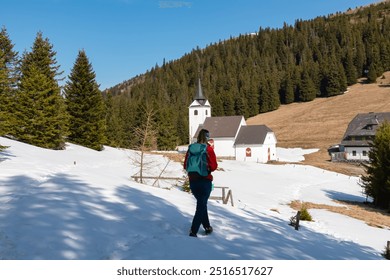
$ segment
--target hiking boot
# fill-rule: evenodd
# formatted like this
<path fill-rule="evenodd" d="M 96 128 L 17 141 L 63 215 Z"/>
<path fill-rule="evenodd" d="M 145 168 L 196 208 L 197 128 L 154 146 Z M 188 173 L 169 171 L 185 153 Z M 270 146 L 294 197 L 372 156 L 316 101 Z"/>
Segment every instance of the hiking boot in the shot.
<path fill-rule="evenodd" d="M 213 229 L 210 225 L 209 227 L 205 228 L 205 234 L 207 235 L 212 233 L 213 231 Z"/>
<path fill-rule="evenodd" d="M 189 236 L 193 237 L 197 237 L 197 234 L 192 232 L 193 231 L 190 231 Z"/>

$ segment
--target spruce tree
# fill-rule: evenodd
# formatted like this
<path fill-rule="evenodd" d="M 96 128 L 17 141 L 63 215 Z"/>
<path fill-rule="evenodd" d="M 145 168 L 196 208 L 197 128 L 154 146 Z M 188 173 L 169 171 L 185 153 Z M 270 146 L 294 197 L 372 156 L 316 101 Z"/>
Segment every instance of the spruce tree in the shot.
<path fill-rule="evenodd" d="M 168 108 L 166 109 L 161 109 L 156 112 L 156 127 L 158 127 L 157 132 L 157 145 L 159 150 L 174 150 L 179 143 L 178 138 L 175 127 L 176 122 L 175 121 L 175 108 Z"/>
<path fill-rule="evenodd" d="M 21 64 L 21 78 L 19 90 L 16 99 L 16 116 L 18 121 L 15 134 L 18 139 L 33 145 L 51 149 L 62 149 L 65 147 L 66 125 L 66 112 L 57 77 L 61 74 L 55 58 L 56 53 L 47 38 L 43 38 L 42 33 L 39 32 L 36 37 L 31 52 L 24 53 Z"/>
<path fill-rule="evenodd" d="M 20 76 L 19 73 L 19 62 L 18 53 L 13 50 L 14 46 L 8 36 L 7 30 L 3 27 L 0 32 L 0 135 L 13 134 L 12 131 L 15 126 L 15 116 L 14 112 L 15 106 L 15 96 Z"/>
<path fill-rule="evenodd" d="M 370 83 L 375 83 L 378 76 L 377 75 L 377 71 L 376 66 L 375 64 L 371 64 L 369 67 L 367 74 L 367 82 Z"/>
<path fill-rule="evenodd" d="M 246 118 L 250 117 L 249 116 L 247 112 L 246 105 L 244 97 L 237 95 L 235 98 L 234 106 L 236 115 L 241 115 L 245 117 Z"/>
<path fill-rule="evenodd" d="M 365 165 L 367 175 L 362 176 L 362 187 L 367 195 L 373 198 L 375 206 L 390 210 L 390 122 L 385 122 L 377 130 L 369 155 L 369 163 Z"/>
<path fill-rule="evenodd" d="M 348 85 L 352 85 L 356 83 L 357 79 L 357 73 L 356 68 L 353 61 L 353 55 L 352 50 L 353 49 L 349 48 L 346 53 L 346 56 L 344 64 L 345 74 L 346 72 L 347 83 Z"/>
<path fill-rule="evenodd" d="M 307 69 L 304 69 L 302 75 L 302 79 L 299 90 L 299 100 L 305 102 L 314 100 L 316 96 L 316 92 L 315 85 L 310 76 Z"/>
<path fill-rule="evenodd" d="M 119 108 L 118 107 L 114 105 L 114 101 L 113 94 L 109 93 L 105 95 L 104 99 L 106 111 L 107 111 L 106 116 L 106 144 L 109 146 L 119 146 L 120 141 L 118 135 L 119 130 L 120 132 L 120 125 L 119 121 L 118 112 Z"/>
<path fill-rule="evenodd" d="M 99 86 L 95 80 L 96 76 L 84 50 L 79 51 L 79 52 L 65 87 L 65 92 L 67 109 L 69 116 L 69 133 L 68 137 L 69 141 L 96 150 L 102 150 L 105 142 L 105 131 L 106 127 L 105 112 L 105 106 L 102 94 L 99 89 Z"/>
<path fill-rule="evenodd" d="M 0 49 L 0 135 L 8 134 L 7 133 L 7 127 L 9 126 L 8 122 L 9 122 L 8 102 L 8 94 L 7 85 L 8 77 L 7 72 L 5 66 L 4 52 Z"/>
<path fill-rule="evenodd" d="M 224 93 L 223 98 L 224 115 L 226 116 L 230 116 L 235 115 L 234 106 L 235 105 L 234 102 L 233 94 L 229 91 Z"/>
<path fill-rule="evenodd" d="M 294 98 L 295 96 L 294 91 L 294 87 L 291 75 L 288 71 L 285 75 L 284 79 L 281 84 L 280 94 L 281 98 L 281 103 L 285 104 L 289 104 L 293 102 L 294 102 Z"/>

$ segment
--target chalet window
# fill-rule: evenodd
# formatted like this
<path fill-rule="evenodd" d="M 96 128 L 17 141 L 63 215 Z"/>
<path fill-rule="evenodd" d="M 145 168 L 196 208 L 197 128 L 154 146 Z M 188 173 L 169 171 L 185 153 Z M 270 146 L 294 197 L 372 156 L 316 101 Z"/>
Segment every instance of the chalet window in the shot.
<path fill-rule="evenodd" d="M 356 154 L 356 151 L 352 151 L 352 155 L 355 156 L 356 156 L 357 152 Z"/>
<path fill-rule="evenodd" d="M 194 113 L 195 116 L 199 115 L 198 114 L 198 110 L 195 110 Z"/>
<path fill-rule="evenodd" d="M 363 151 L 363 156 L 367 156 L 367 151 Z"/>
<path fill-rule="evenodd" d="M 371 124 L 366 125 L 363 129 L 368 130 L 373 130 L 373 125 Z"/>

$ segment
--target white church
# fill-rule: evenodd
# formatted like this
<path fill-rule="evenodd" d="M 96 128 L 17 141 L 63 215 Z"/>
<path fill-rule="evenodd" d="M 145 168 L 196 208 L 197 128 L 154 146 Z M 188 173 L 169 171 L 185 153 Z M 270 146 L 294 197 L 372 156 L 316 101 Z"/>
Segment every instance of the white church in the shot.
<path fill-rule="evenodd" d="M 265 125 L 247 125 L 243 116 L 234 116 L 212 117 L 210 104 L 203 94 L 200 81 L 199 79 L 195 97 L 189 108 L 189 143 L 195 142 L 199 131 L 203 128 L 209 130 L 211 139 L 209 143 L 213 146 L 217 157 L 230 158 L 240 161 L 253 161 L 263 163 L 276 160 L 276 145 L 277 141 L 274 133 L 270 128 Z"/>

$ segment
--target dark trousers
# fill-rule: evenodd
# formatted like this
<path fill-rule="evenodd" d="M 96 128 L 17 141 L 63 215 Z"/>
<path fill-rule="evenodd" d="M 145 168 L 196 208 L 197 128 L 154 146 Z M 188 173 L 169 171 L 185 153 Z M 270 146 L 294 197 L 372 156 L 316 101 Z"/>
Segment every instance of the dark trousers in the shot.
<path fill-rule="evenodd" d="M 190 188 L 197 202 L 195 215 L 194 215 L 191 228 L 192 233 L 197 233 L 199 229 L 201 224 L 206 228 L 210 227 L 210 225 L 207 208 L 207 203 L 210 196 L 211 191 L 212 187 L 212 181 L 205 179 L 200 179 L 196 180 L 190 180 Z"/>

